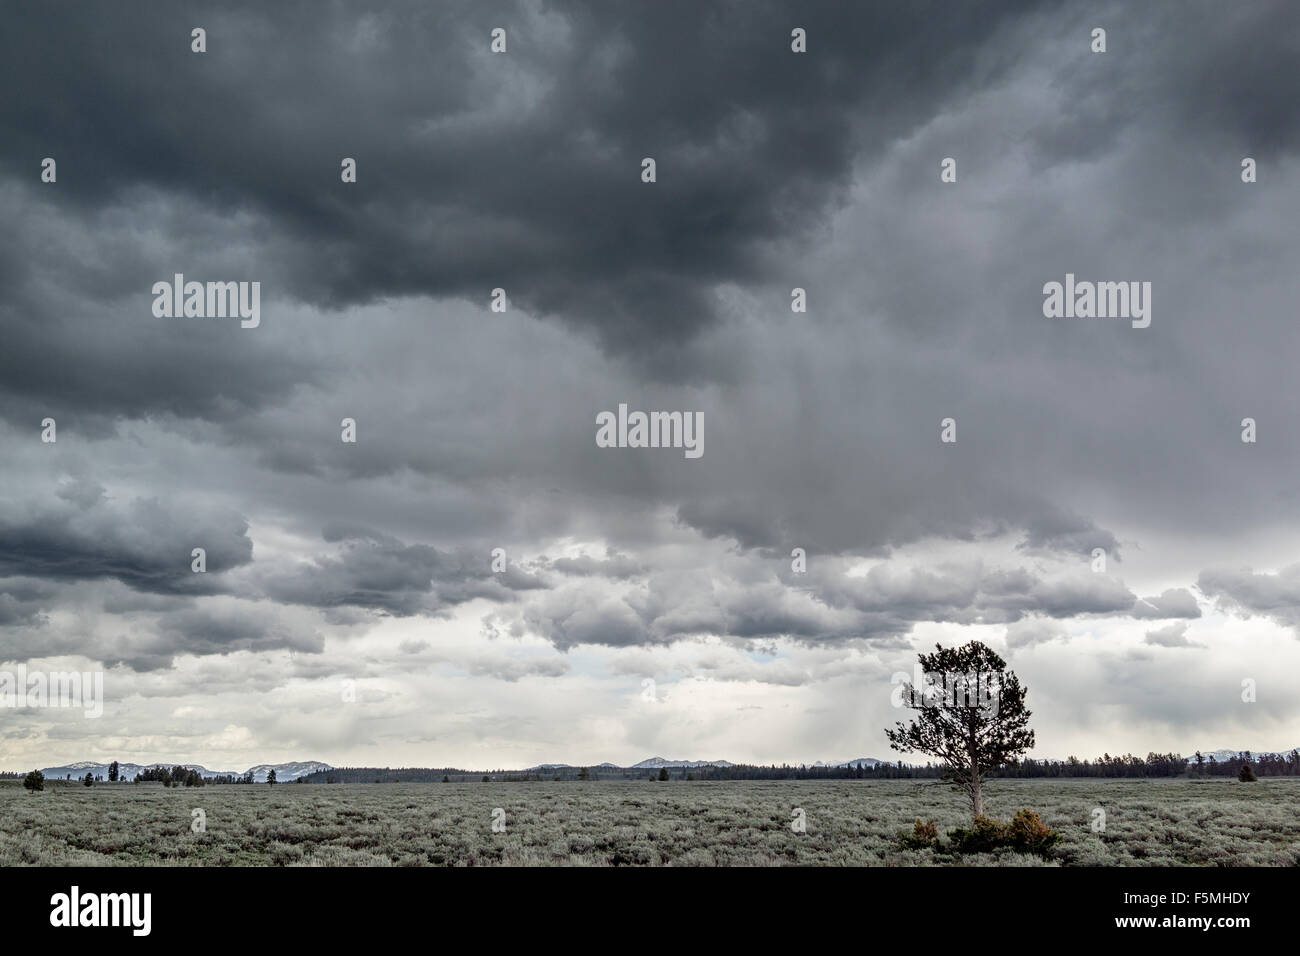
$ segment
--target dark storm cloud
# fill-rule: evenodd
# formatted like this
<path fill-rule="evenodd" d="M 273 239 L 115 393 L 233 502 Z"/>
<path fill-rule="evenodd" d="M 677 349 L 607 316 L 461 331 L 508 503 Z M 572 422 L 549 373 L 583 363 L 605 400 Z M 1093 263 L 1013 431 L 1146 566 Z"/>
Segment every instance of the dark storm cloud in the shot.
<path fill-rule="evenodd" d="M 41 609 L 48 607 L 56 589 L 52 584 L 37 579 L 19 578 L 2 578 L 0 582 L 0 628 L 20 626 L 29 627 L 41 625 L 44 621 Z"/>
<path fill-rule="evenodd" d="M 333 525 L 324 530 L 325 541 L 341 545 L 337 554 L 315 556 L 310 562 L 290 567 L 277 567 L 265 573 L 258 587 L 275 601 L 325 608 L 347 606 L 377 610 L 398 616 L 437 612 L 450 606 L 479 598 L 509 601 L 513 591 L 534 589 L 544 586 L 535 576 L 507 564 L 506 571 L 493 573 L 489 554 L 447 553 L 427 545 L 410 545 L 377 532 L 345 525 Z"/>
<path fill-rule="evenodd" d="M 1006 489 L 985 501 L 983 519 L 995 523 L 995 527 L 977 530 L 966 507 L 953 507 L 962 500 L 962 486 L 969 483 L 969 477 L 937 469 L 923 476 L 888 476 L 884 480 L 913 486 L 913 494 L 922 485 L 928 489 L 924 497 L 940 505 L 904 514 L 882 510 L 873 514 L 857 514 L 847 523 L 841 511 L 829 509 L 824 501 L 802 501 L 799 481 L 793 481 L 779 510 L 761 502 L 725 494 L 702 494 L 676 509 L 680 519 L 708 537 L 731 537 L 747 548 L 770 548 L 772 542 L 788 540 L 792 532 L 803 543 L 834 553 L 883 554 L 889 547 L 930 535 L 969 541 L 988 533 L 1023 531 L 1022 549 L 1086 555 L 1101 547 L 1118 562 L 1120 549 L 1113 533 L 1066 515 L 1033 489 Z M 1071 532 L 1059 532 L 1063 522 L 1070 522 Z M 976 468 L 992 466 L 992 462 L 974 464 Z M 811 452 L 804 457 L 814 460 L 819 456 Z"/>
<path fill-rule="evenodd" d="M 604 588 L 588 587 L 544 592 L 523 611 L 522 620 L 529 629 L 549 640 L 558 648 L 566 649 L 582 644 L 594 644 L 610 646 L 633 646 L 653 642 L 653 637 L 643 616 L 619 596 L 608 593 Z"/>
<path fill-rule="evenodd" d="M 1110 576 L 966 565 L 843 576 L 816 570 L 828 555 L 882 555 L 924 539 L 978 543 L 1009 535 L 1027 562 L 1104 548 L 1113 561 L 1139 530 L 1158 540 L 1194 515 L 1212 531 L 1294 519 L 1298 499 L 1283 496 L 1298 433 L 1282 381 L 1295 358 L 1284 260 L 1293 224 L 1283 192 L 1243 192 L 1235 164 L 1253 150 L 1278 182 L 1298 126 L 1273 75 L 1295 44 L 1253 9 L 1168 3 L 1098 8 L 1111 51 L 1087 53 L 1088 20 L 1063 4 L 413 4 L 366 13 L 342 4 L 27 6 L 0 33 L 0 201 L 15 227 L 0 234 L 0 413 L 29 439 L 45 413 L 93 467 L 32 514 L 0 510 L 0 573 L 69 581 L 121 580 L 102 605 L 109 614 L 175 613 L 121 660 L 161 667 L 177 652 L 317 646 L 309 629 L 147 603 L 147 597 L 222 592 L 316 609 L 333 624 L 433 613 L 483 597 L 560 646 L 654 644 L 705 634 L 824 642 L 903 640 L 916 623 L 1021 624 L 1009 642 L 1047 644 L 1063 633 L 1043 621 L 1093 615 L 1194 619 L 1196 601 L 1179 588 L 1143 600 Z M 1150 334 L 1043 320 L 1040 283 L 1091 267 L 1156 278 L 1158 312 Z M 645 407 L 705 409 L 709 451 L 699 463 L 593 447 L 593 413 L 638 391 Z M 178 271 L 199 279 L 262 279 L 264 327 L 152 319 L 149 285 Z M 636 551 L 681 530 L 760 552 L 745 573 L 718 569 L 716 544 L 693 537 L 659 564 Z M 550 555 L 573 541 L 615 544 L 619 552 L 488 567 L 491 547 Z M 805 546 L 815 565 L 802 593 L 756 568 Z M 0 616 L 32 631 L 62 593 L 8 597 Z M 253 563 L 249 525 L 308 541 Z M 1244 409 L 1263 408 L 1266 440 L 1245 456 L 1233 430 Z M 122 505 L 110 490 L 112 469 L 163 503 Z M 545 320 L 481 312 L 493 286 Z M 1245 608 L 1258 601 L 1249 580 L 1202 578 Z M 937 160 L 960 154 L 961 186 L 938 183 Z M 941 447 L 937 423 L 949 413 L 960 419 L 960 443 Z M 787 293 L 808 284 L 813 310 L 793 317 Z M 209 576 L 188 574 L 189 549 L 209 547 Z M 338 442 L 341 415 L 360 420 L 359 445 Z M 508 55 L 486 52 L 493 25 L 509 29 Z M 39 159 L 59 158 L 58 185 L 39 184 Z M 809 55 L 788 52 L 794 25 L 809 30 Z M 339 183 L 341 157 L 358 158 L 359 183 Z M 189 53 L 192 26 L 207 27 L 209 53 Z M 657 158 L 659 183 L 639 183 L 639 160 Z M 195 508 L 173 506 L 170 489 L 192 485 Z M 21 475 L 37 484 L 56 469 L 43 459 Z"/>
<path fill-rule="evenodd" d="M 1279 82 L 1279 67 L 1300 59 L 1300 37 L 1294 27 L 1294 10 L 1279 0 L 1224 5 L 1207 0 L 1167 0 L 1140 5 L 1113 3 L 1090 10 L 1085 31 L 1099 25 L 1109 29 L 1106 56 L 1093 56 L 1086 45 L 1078 45 L 1069 69 L 1062 69 L 1055 80 L 1076 107 L 1028 133 L 1044 165 L 1091 159 L 1114 148 L 1127 127 L 1157 130 L 1168 139 L 1212 144 L 1221 139 L 1254 154 L 1279 157 L 1300 147 L 1300 125 L 1294 121 L 1294 99 L 1286 82 Z M 1195 210 L 1213 194 L 1187 196 L 1181 215 Z M 1060 24 L 1077 30 L 1086 22 L 1076 16 L 1066 16 Z"/>
<path fill-rule="evenodd" d="M 970 563 L 921 568 L 878 565 L 863 575 L 810 574 L 793 576 L 800 581 L 752 580 L 757 564 L 731 576 L 715 572 L 706 578 L 688 572 L 654 573 L 625 590 L 613 590 L 590 581 L 526 596 L 517 618 L 564 650 L 583 643 L 617 646 L 670 643 L 712 634 L 750 640 L 789 638 L 808 644 L 832 644 L 865 639 L 883 648 L 907 636 L 916 623 L 1013 624 L 1028 619 L 1038 622 L 1018 628 L 1008 639 L 1019 646 L 1066 636 L 1062 627 L 1047 620 L 1090 616 L 1127 616 L 1136 597 L 1116 579 L 1086 571 L 1041 576 L 1020 568 L 1008 571 Z"/>
<path fill-rule="evenodd" d="M 1011 652 L 1057 641 L 1068 641 L 1069 634 L 1057 621 L 1036 617 L 1029 617 L 1007 626 L 1006 642 Z"/>
<path fill-rule="evenodd" d="M 843 579 L 826 590 L 863 611 L 878 614 L 890 613 L 906 621 L 947 621 L 971 624 L 1011 623 L 1032 612 L 1054 618 L 1125 613 L 1133 604 L 1134 596 L 1117 578 L 1081 571 L 1049 576 L 1035 574 L 1023 568 L 1009 570 L 986 568 L 978 564 L 896 569 L 879 564 L 861 578 Z"/>
<path fill-rule="evenodd" d="M 1120 561 L 1119 544 L 1112 533 L 1096 527 L 1094 523 L 1079 516 L 1052 509 L 1044 509 L 1028 525 L 1022 547 L 1031 551 L 1040 549 L 1055 552 L 1090 554 L 1096 548 L 1102 548 L 1112 560 Z"/>
<path fill-rule="evenodd" d="M 1256 573 L 1249 569 L 1210 569 L 1200 575 L 1197 584 L 1201 591 L 1226 609 L 1248 616 L 1259 615 L 1271 618 L 1280 625 L 1293 628 L 1300 634 L 1300 563 L 1283 568 L 1277 573 Z"/>
<path fill-rule="evenodd" d="M 61 434 L 106 435 L 117 417 L 227 420 L 283 400 L 295 386 L 316 380 L 319 371 L 304 360 L 300 344 L 268 348 L 269 342 L 224 321 L 169 322 L 152 316 L 152 285 L 181 271 L 205 280 L 245 277 L 253 270 L 251 254 L 263 235 L 250 221 L 227 218 L 223 210 L 204 207 L 200 202 L 138 190 L 119 198 L 122 204 L 107 211 L 81 207 L 76 196 L 63 197 L 65 178 L 60 166 L 60 179 L 43 194 L 11 168 L 0 183 L 0 205 L 8 221 L 23 223 L 23 228 L 0 231 L 0 262 L 15 266 L 13 282 L 0 282 L 0 324 L 5 336 L 0 354 L 0 390 L 6 397 L 0 413 L 13 422 L 34 423 L 48 415 L 56 419 Z M 0 156 L 13 155 L 0 145 Z"/>
<path fill-rule="evenodd" d="M 324 643 L 321 635 L 310 629 L 290 624 L 279 618 L 274 608 L 251 606 L 226 608 L 208 607 L 183 610 L 164 617 L 157 630 L 165 640 L 169 655 L 180 654 L 223 654 L 243 650 L 262 650 L 289 649 L 307 653 L 320 652 Z"/>
<path fill-rule="evenodd" d="M 54 408 L 85 415 L 161 416 L 185 432 L 196 418 L 221 422 L 223 431 L 196 440 L 251 448 L 257 464 L 288 474 L 387 478 L 406 469 L 445 475 L 482 496 L 482 478 L 524 471 L 556 488 L 620 493 L 642 508 L 669 502 L 686 525 L 757 548 L 797 541 L 824 552 L 877 554 L 926 534 L 970 540 L 978 522 L 1024 532 L 1026 550 L 1120 553 L 1115 535 L 1047 486 L 1077 461 L 1053 436 L 1067 433 L 1100 468 L 1133 454 L 1116 435 L 1100 441 L 1138 389 L 1121 379 L 1111 400 L 1069 403 L 1047 391 L 1077 394 L 1103 368 L 1143 361 L 1184 380 L 1181 363 L 1139 341 L 1098 335 L 1083 343 L 1058 325 L 1026 323 L 1042 279 L 1056 276 L 1077 207 L 1065 190 L 1046 193 L 1056 217 L 1044 217 L 1042 183 L 1021 183 L 1007 196 L 980 192 L 1009 161 L 1005 131 L 959 130 L 939 145 L 960 154 L 980 205 L 997 201 L 997 230 L 953 216 L 937 234 L 924 217 L 936 189 L 933 149 L 869 193 L 871 231 L 844 228 L 820 274 L 790 254 L 825 239 L 854 179 L 901 145 L 992 95 L 1014 133 L 1046 167 L 1068 168 L 1155 134 L 1218 144 L 1243 138 L 1218 106 L 1204 114 L 1164 77 L 1185 53 L 1200 77 L 1237 61 L 1258 34 L 1270 56 L 1288 42 L 1253 14 L 1203 6 L 1175 32 L 1180 4 L 1101 8 L 1112 48 L 1103 57 L 1087 54 L 1086 25 L 1059 4 L 938 5 L 405 5 L 370 15 L 345 6 L 294 3 L 193 9 L 141 4 L 63 12 L 58 4 L 24 9 L 0 40 L 0 66 L 14 89 L 0 150 L 6 202 L 30 229 L 6 233 L 5 255 L 23 281 L 0 285 L 9 348 L 0 352 L 0 388 L 14 392 L 3 413 L 27 424 Z M 285 318 L 298 300 L 334 309 L 406 294 L 465 296 L 480 308 L 498 284 L 518 303 L 597 331 L 605 345 L 653 376 L 751 384 L 710 404 L 710 461 L 689 479 L 641 461 L 592 459 L 588 428 L 593 398 L 545 394 L 561 355 L 510 377 L 547 420 L 519 425 L 508 400 L 457 420 L 445 407 L 447 389 L 380 368 L 395 354 L 464 348 L 459 370 L 495 368 L 510 343 L 425 322 L 363 327 L 349 311 Z M 206 321 L 161 325 L 148 314 L 148 284 L 179 269 L 197 278 L 260 276 L 281 314 L 253 333 Z M 825 352 L 807 356 L 803 380 L 774 384 L 771 366 L 792 351 L 783 326 L 727 329 L 713 295 L 722 284 L 753 285 L 777 313 L 795 280 L 813 285 L 813 324 Z M 817 497 L 803 494 L 802 478 L 754 459 L 772 447 L 798 462 L 826 462 L 838 477 Z M 940 416 L 960 409 L 964 444 L 950 467 L 934 467 L 931 430 Z M 353 409 L 373 397 L 362 422 L 366 453 L 338 457 L 336 406 Z M 1143 396 L 1152 418 L 1186 418 L 1187 397 L 1174 387 Z M 1105 147 L 1088 155 L 1051 147 L 1050 119 Z M 1243 100 L 1259 69 L 1226 73 L 1213 102 Z M 1051 57 L 1050 109 L 1015 97 L 1038 92 L 1037 57 Z M 1225 197 L 1189 175 L 1164 177 L 1180 195 Z M 1274 111 L 1272 94 L 1251 111 L 1250 125 L 1296 125 Z M 1153 190 L 1121 179 L 1110 204 L 1124 209 Z M 510 53 L 487 53 L 488 30 L 499 22 L 510 31 Z M 865 349 L 836 320 L 885 328 Z M 60 183 L 39 184 L 37 159 L 60 156 Z M 641 185 L 638 162 L 647 153 L 660 160 L 660 183 Z M 347 154 L 360 160 L 360 182 L 339 183 L 337 160 Z M 1104 138 L 1086 122 L 1093 103 L 1118 131 Z M 789 53 L 790 26 L 809 30 L 810 54 Z M 500 508 L 480 499 L 463 519 L 487 523 Z M 189 29 L 206 26 L 210 52 L 189 52 Z M 1005 474 L 1031 447 L 1036 457 L 1027 476 Z M 1186 429 L 1168 427 L 1152 441 L 1183 445 Z M 527 446 L 526 426 L 543 428 L 548 448 Z M 797 404 L 800 415 L 771 414 L 778 396 Z M 856 507 L 857 483 L 872 489 L 870 507 Z M 1144 96 L 1141 112 L 1123 105 L 1134 88 Z M 871 398 L 897 395 L 898 416 Z M 757 494 L 732 492 L 755 475 Z"/>
<path fill-rule="evenodd" d="M 819 227 L 823 212 L 842 201 L 854 160 L 876 153 L 1009 65 L 982 50 L 1005 24 L 1040 4 L 1016 1 L 985 9 L 940 3 L 892 6 L 755 3 L 555 4 L 405 3 L 365 15 L 345 5 L 298 2 L 189 8 L 167 3 L 67 9 L 56 3 L 15 11 L 0 42 L 0 81 L 15 94 L 4 121 L 3 173 L 34 192 L 41 157 L 59 160 L 59 184 L 36 194 L 55 209 L 94 218 L 116 204 L 135 205 L 149 192 L 184 200 L 211 214 L 247 216 L 248 241 L 261 247 L 257 274 L 277 278 L 277 293 L 331 308 L 402 295 L 466 296 L 479 303 L 499 285 L 520 305 L 595 329 L 607 346 L 673 378 L 693 356 L 679 347 L 715 318 L 714 287 L 753 280 L 774 264 L 772 247 Z M 509 53 L 489 54 L 489 30 L 498 24 L 508 29 Z M 360 164 L 357 185 L 339 183 L 339 161 L 348 155 Z M 790 52 L 790 31 L 806 28 L 813 56 Z M 191 54 L 189 33 L 198 24 L 208 31 L 208 53 Z M 642 185 L 639 164 L 646 155 L 658 161 L 658 183 Z M 134 288 L 104 269 L 100 294 Z M 195 272 L 175 253 L 166 268 Z"/>
<path fill-rule="evenodd" d="M 250 562 L 253 554 L 246 521 L 238 514 L 150 499 L 136 499 L 122 503 L 87 497 L 63 507 L 50 506 L 18 516 L 0 515 L 0 575 L 19 575 L 66 581 L 113 578 L 137 590 L 166 594 L 185 595 L 217 593 L 224 589 L 222 573 Z M 206 551 L 206 573 L 194 573 L 192 551 L 201 547 Z"/>
<path fill-rule="evenodd" d="M 219 598 L 163 598 L 146 611 L 136 611 L 122 616 L 86 614 L 78 620 L 96 623 L 69 626 L 44 620 L 34 627 L 7 627 L 0 645 L 0 660 L 71 656 L 88 659 L 109 667 L 122 666 L 137 673 L 172 669 L 178 656 L 226 655 L 241 651 L 289 650 L 309 654 L 321 653 L 325 638 L 309 618 L 271 605 Z M 67 585 L 54 603 L 60 610 L 83 609 L 92 612 L 104 595 Z"/>
<path fill-rule="evenodd" d="M 608 551 L 605 558 L 595 558 L 585 554 L 572 558 L 560 558 L 541 563 L 548 568 L 566 575 L 577 576 L 596 576 L 614 579 L 623 579 L 646 573 L 651 569 L 644 563 L 626 555 Z"/>

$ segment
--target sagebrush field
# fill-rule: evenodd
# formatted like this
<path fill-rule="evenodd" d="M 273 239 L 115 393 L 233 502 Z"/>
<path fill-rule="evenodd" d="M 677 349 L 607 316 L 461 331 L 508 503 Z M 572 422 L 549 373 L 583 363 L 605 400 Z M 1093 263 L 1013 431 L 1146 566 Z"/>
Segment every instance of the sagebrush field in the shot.
<path fill-rule="evenodd" d="M 932 781 L 629 782 L 227 786 L 167 789 L 158 784 L 79 785 L 50 782 L 44 792 L 26 792 L 18 781 L 0 781 L 0 865 L 950 865 L 1300 865 L 1300 780 L 1283 778 L 1244 784 L 1228 780 L 994 780 L 987 787 L 988 813 L 1004 820 L 1022 806 L 1034 809 L 1065 838 L 1050 859 L 1014 853 L 963 855 L 906 848 L 899 838 L 918 817 L 935 820 L 941 833 L 969 823 L 968 804 L 948 786 Z M 805 810 L 806 833 L 791 831 L 794 807 Z M 505 810 L 505 833 L 492 832 L 493 808 Z M 1105 832 L 1091 830 L 1095 807 L 1105 810 Z M 192 832 L 195 809 L 205 812 L 205 832 Z"/>

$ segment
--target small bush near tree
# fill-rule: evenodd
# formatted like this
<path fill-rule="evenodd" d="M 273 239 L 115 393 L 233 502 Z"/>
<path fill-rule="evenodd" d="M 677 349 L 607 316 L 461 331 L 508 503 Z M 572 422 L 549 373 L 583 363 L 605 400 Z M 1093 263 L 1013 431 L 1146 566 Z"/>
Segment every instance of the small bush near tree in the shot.
<path fill-rule="evenodd" d="M 1004 832 L 1002 823 L 982 815 L 975 819 L 971 828 L 958 827 L 948 833 L 948 838 L 952 849 L 959 853 L 972 853 L 991 852 L 1004 844 Z"/>
<path fill-rule="evenodd" d="M 1011 846 L 1019 852 L 1031 852 L 1046 855 L 1052 846 L 1062 842 L 1063 837 L 1044 823 L 1037 812 L 1021 808 L 1006 827 L 1006 834 Z"/>
<path fill-rule="evenodd" d="M 918 849 L 937 846 L 939 841 L 938 829 L 934 821 L 924 821 L 918 818 L 915 822 L 911 833 L 904 833 L 902 839 L 905 845 Z"/>
<path fill-rule="evenodd" d="M 1238 774 L 1238 780 L 1241 782 L 1256 782 L 1257 778 L 1249 763 L 1244 763 L 1241 768 Z"/>
<path fill-rule="evenodd" d="M 983 816 L 976 818 L 972 828 L 956 828 L 948 834 L 953 851 L 960 853 L 979 853 L 992 852 L 1004 848 L 1023 853 L 1034 853 L 1044 856 L 1049 855 L 1051 848 L 1063 840 L 1061 835 L 1043 823 L 1038 813 L 1023 808 L 1006 824 Z"/>
<path fill-rule="evenodd" d="M 24 788 L 33 791 L 44 791 L 45 776 L 38 770 L 33 770 L 24 777 Z"/>
<path fill-rule="evenodd" d="M 93 786 L 94 782 L 93 774 L 87 773 L 83 779 L 83 784 L 85 787 L 89 787 Z"/>

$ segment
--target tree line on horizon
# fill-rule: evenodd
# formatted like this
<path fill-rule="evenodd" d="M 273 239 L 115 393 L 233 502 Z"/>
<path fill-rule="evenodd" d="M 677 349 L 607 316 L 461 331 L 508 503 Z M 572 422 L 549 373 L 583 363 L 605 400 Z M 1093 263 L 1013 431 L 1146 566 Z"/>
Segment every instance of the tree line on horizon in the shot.
<path fill-rule="evenodd" d="M 738 764 L 728 767 L 663 768 L 663 772 L 627 768 L 583 767 L 549 768 L 543 771 L 475 771 L 455 768 L 340 767 L 307 775 L 294 782 L 315 783 L 560 782 L 591 780 L 721 781 L 744 780 L 934 779 L 944 776 L 945 766 L 936 764 L 911 765 L 901 762 L 882 762 L 874 766 L 841 767 L 784 764 L 762 765 Z M 1190 758 L 1173 753 L 1150 753 L 1144 758 L 1129 754 L 1123 756 L 1106 754 L 1094 759 L 1037 760 L 1029 758 L 989 771 L 992 778 L 1163 778 L 1238 777 L 1243 766 L 1250 766 L 1257 775 L 1271 777 L 1300 776 L 1300 750 L 1285 755 L 1254 755 L 1248 750 L 1222 762 L 1198 752 Z"/>
<path fill-rule="evenodd" d="M 253 785 L 256 781 L 251 770 L 242 775 L 225 774 L 203 776 L 193 769 L 180 765 L 169 767 L 161 765 L 145 768 L 130 781 L 121 773 L 118 761 L 112 761 L 107 772 L 107 782 L 112 783 L 127 783 L 160 782 L 166 787 L 192 787 L 208 785 L 237 784 Z M 0 779 L 12 779 L 23 778 L 27 781 L 44 783 L 46 778 L 38 769 L 25 775 L 20 772 L 0 772 Z M 105 781 L 104 776 L 88 773 L 83 777 L 77 777 L 76 781 L 88 786 Z M 267 784 L 276 784 L 276 771 L 272 768 L 268 773 Z M 62 783 L 74 780 L 71 774 L 65 774 Z M 40 787 L 29 786 L 29 789 L 44 789 Z"/>
<path fill-rule="evenodd" d="M 664 768 L 664 772 L 602 767 L 551 768 L 544 771 L 475 771 L 458 768 L 427 768 L 347 767 L 321 771 L 298 778 L 295 783 L 341 783 L 536 782 L 600 780 L 637 780 L 718 781 L 743 780 L 938 779 L 945 774 L 942 764 L 911 765 L 900 762 L 882 762 L 875 766 L 841 767 L 784 764 L 762 765 L 737 764 L 729 767 Z M 1175 753 L 1148 753 L 1146 757 L 1104 754 L 1094 759 L 1037 760 L 1029 758 L 989 771 L 990 778 L 1182 778 L 1239 777 L 1245 765 L 1260 777 L 1300 777 L 1300 749 L 1288 753 L 1256 755 L 1247 750 L 1223 761 L 1199 752 L 1188 758 Z M 184 767 L 155 767 L 137 773 L 134 782 L 157 782 L 177 786 L 255 784 L 251 774 L 202 776 Z M 0 779 L 22 779 L 25 775 L 21 772 L 0 772 Z M 110 768 L 109 781 L 116 777 Z"/>

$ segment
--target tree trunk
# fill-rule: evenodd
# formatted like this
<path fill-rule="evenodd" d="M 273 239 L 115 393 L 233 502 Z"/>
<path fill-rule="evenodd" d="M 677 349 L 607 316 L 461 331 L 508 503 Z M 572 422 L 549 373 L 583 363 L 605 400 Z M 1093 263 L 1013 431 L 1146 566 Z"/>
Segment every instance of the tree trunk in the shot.
<path fill-rule="evenodd" d="M 973 712 L 968 711 L 968 737 L 967 741 L 972 785 L 971 793 L 974 818 L 977 819 L 983 815 L 982 782 L 982 769 L 980 755 L 977 748 L 976 737 L 975 718 Z"/>

